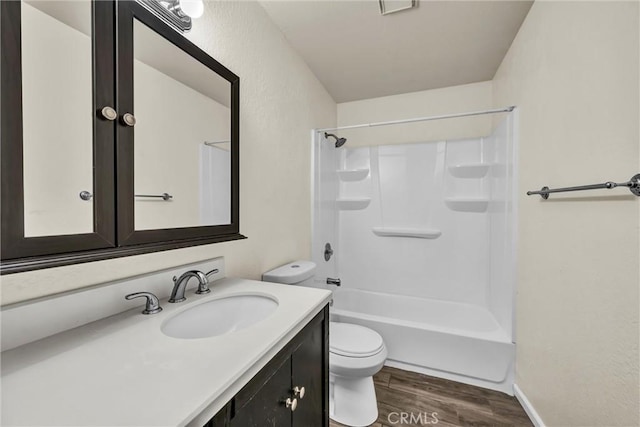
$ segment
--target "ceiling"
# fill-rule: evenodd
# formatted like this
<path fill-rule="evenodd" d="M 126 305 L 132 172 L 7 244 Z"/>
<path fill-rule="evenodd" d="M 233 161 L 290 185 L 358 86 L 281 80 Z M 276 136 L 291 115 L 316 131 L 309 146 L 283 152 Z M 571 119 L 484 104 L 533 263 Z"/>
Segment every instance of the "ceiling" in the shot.
<path fill-rule="evenodd" d="M 346 1 L 342 0 L 298 1 L 262 0 L 261 4 L 289 41 L 338 103 L 491 80 L 505 55 L 533 2 L 528 0 L 461 1 L 453 0 L 440 1 L 420 0 L 418 8 L 383 16 L 379 13 L 378 0 Z"/>

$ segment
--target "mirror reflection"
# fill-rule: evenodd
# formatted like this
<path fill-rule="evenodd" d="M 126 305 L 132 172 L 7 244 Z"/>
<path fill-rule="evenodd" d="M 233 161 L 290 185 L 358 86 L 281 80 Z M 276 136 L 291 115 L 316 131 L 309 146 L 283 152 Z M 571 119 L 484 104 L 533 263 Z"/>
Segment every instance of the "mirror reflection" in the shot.
<path fill-rule="evenodd" d="M 21 40 L 22 62 L 24 214 L 25 237 L 91 233 L 93 229 L 93 134 L 91 3 L 87 0 L 72 1 L 22 1 L 21 14 L 22 36 Z M 84 190 L 91 196 L 85 201 L 78 195 Z"/>
<path fill-rule="evenodd" d="M 134 21 L 134 99 L 136 124 L 134 128 L 135 148 L 135 229 L 141 230 L 230 224 L 231 162 L 230 144 L 231 134 L 231 84 L 226 80 L 140 22 Z"/>

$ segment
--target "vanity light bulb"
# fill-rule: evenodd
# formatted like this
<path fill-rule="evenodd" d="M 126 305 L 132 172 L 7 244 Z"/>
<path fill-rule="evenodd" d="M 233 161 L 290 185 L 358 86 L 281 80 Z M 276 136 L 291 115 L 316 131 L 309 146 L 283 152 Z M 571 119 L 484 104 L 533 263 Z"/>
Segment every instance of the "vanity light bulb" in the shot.
<path fill-rule="evenodd" d="M 192 18 L 198 18 L 202 16 L 204 12 L 204 5 L 203 0 L 179 0 L 179 6 L 182 11 L 187 15 Z"/>

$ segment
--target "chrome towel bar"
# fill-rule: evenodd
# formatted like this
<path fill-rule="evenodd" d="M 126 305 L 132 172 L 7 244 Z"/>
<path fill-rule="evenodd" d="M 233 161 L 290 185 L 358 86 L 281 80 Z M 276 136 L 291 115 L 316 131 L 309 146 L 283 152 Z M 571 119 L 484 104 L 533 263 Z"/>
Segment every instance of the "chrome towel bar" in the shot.
<path fill-rule="evenodd" d="M 170 201 L 173 197 L 173 196 L 167 193 L 163 193 L 160 195 L 135 195 L 135 197 L 148 198 L 161 198 L 165 201 Z"/>
<path fill-rule="evenodd" d="M 640 196 L 640 174 L 635 174 L 629 181 L 620 183 L 610 182 L 589 185 L 570 187 L 551 189 L 545 186 L 539 191 L 527 191 L 526 195 L 533 195 L 538 194 L 544 199 L 548 199 L 550 193 L 577 191 L 600 189 L 610 189 L 618 187 L 627 187 L 635 196 Z"/>

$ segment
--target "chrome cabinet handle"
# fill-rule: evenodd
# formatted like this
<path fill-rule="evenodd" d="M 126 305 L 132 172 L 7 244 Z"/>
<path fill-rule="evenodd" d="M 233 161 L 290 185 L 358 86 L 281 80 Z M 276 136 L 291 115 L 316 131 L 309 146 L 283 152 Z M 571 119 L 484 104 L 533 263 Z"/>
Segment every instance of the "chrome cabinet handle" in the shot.
<path fill-rule="evenodd" d="M 134 115 L 130 113 L 126 113 L 122 115 L 121 120 L 124 125 L 131 127 L 135 126 L 136 122 L 136 119 Z"/>
<path fill-rule="evenodd" d="M 115 120 L 117 118 L 117 114 L 116 110 L 109 106 L 104 106 L 100 111 L 101 114 L 104 119 L 111 121 Z"/>
<path fill-rule="evenodd" d="M 158 298 L 152 293 L 148 292 L 139 292 L 135 293 L 129 294 L 125 296 L 125 299 L 130 300 L 141 297 L 146 297 L 146 302 L 145 309 L 141 312 L 146 315 L 158 313 L 162 311 L 162 307 L 160 307 Z"/>
<path fill-rule="evenodd" d="M 294 396 L 299 398 L 301 400 L 304 398 L 305 394 L 305 387 L 301 387 L 297 386 L 293 388 L 293 390 Z"/>
<path fill-rule="evenodd" d="M 292 398 L 287 398 L 285 402 L 286 409 L 287 408 L 291 410 L 291 412 L 292 412 L 296 410 L 297 406 L 297 400 L 296 398 L 290 399 Z"/>
<path fill-rule="evenodd" d="M 80 198 L 85 201 L 89 201 L 93 196 L 90 192 L 85 190 L 80 192 L 79 195 Z"/>

